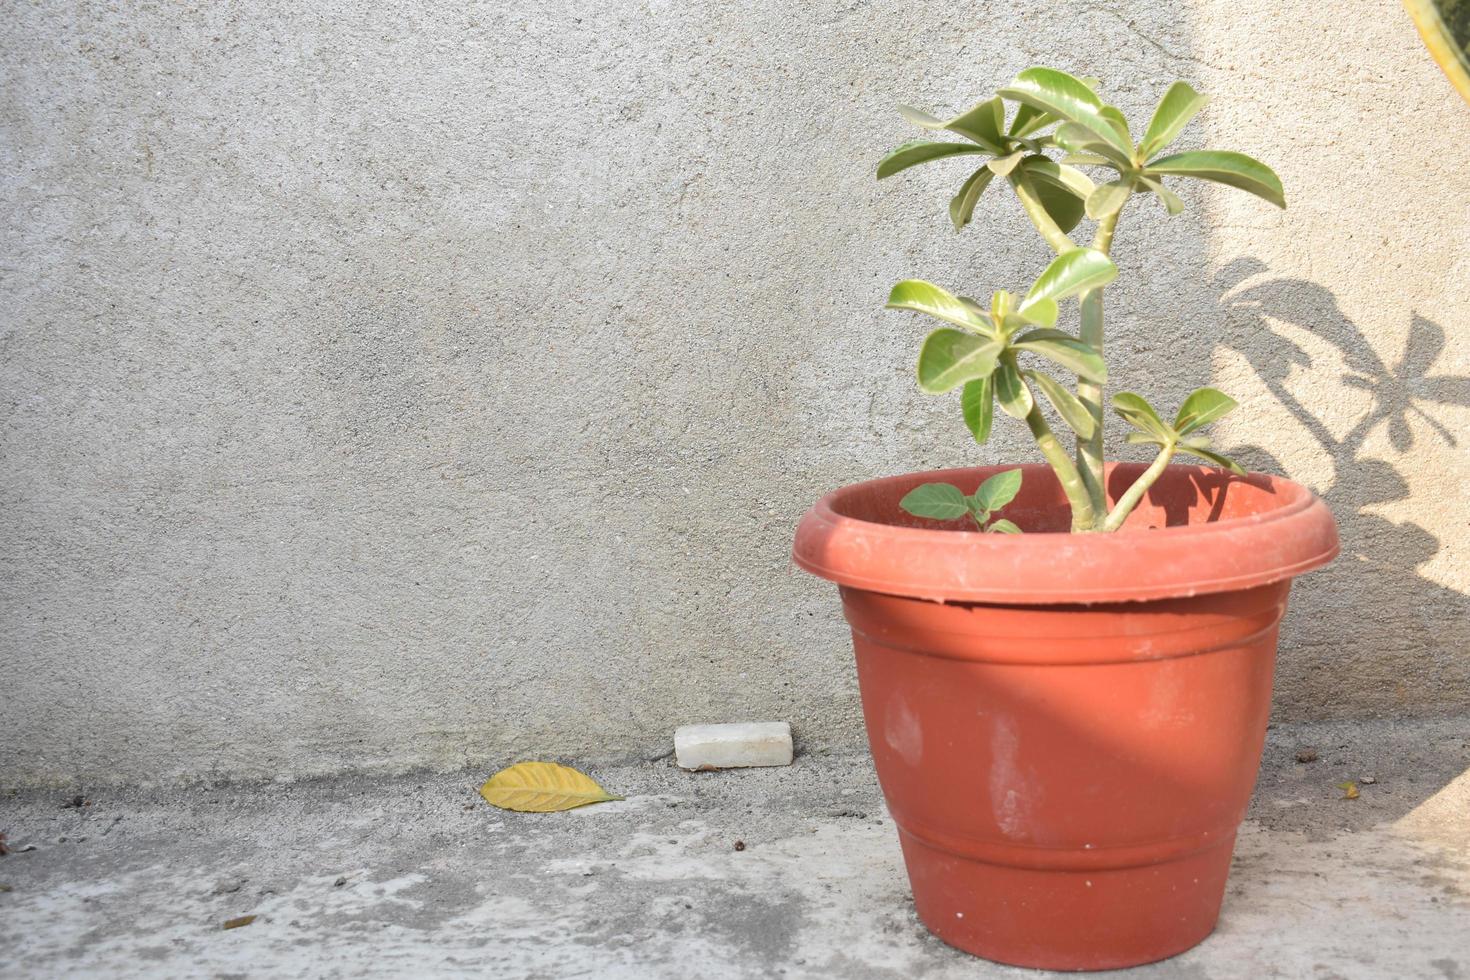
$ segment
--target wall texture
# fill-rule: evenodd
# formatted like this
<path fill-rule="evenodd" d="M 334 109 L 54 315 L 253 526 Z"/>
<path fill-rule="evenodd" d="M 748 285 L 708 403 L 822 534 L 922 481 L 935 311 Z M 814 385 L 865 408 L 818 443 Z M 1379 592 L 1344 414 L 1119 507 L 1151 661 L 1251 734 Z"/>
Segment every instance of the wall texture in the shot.
<path fill-rule="evenodd" d="M 476 5 L 397 1 L 355 4 L 6 3 L 0 354 L 0 665 L 0 783 L 95 782 L 501 764 L 529 754 L 588 759 L 662 753 L 680 722 L 789 718 L 809 749 L 860 745 L 862 733 L 845 632 L 831 588 L 789 568 L 789 537 L 802 510 L 826 488 L 915 468 L 1032 457 L 1015 425 L 982 450 L 968 441 L 954 400 L 920 395 L 910 372 L 924 324 L 880 309 L 888 285 L 911 274 L 975 290 L 1026 284 L 1048 257 L 1011 201 L 996 193 L 963 236 L 949 231 L 944 207 L 964 168 L 939 163 L 878 185 L 871 170 L 882 151 L 911 135 L 893 104 L 960 109 L 1034 62 L 1101 77 L 1111 98 L 1142 120 L 1170 80 L 1182 76 L 1216 97 L 1189 139 L 1258 154 L 1278 167 L 1292 206 L 1284 213 L 1229 189 L 1181 187 L 1192 209 L 1171 220 L 1149 202 L 1127 212 L 1118 245 L 1122 282 L 1110 292 L 1114 376 L 1169 403 L 1211 379 L 1246 403 L 1220 435 L 1254 465 L 1295 476 L 1326 494 L 1344 525 L 1344 558 L 1299 586 L 1283 644 L 1276 711 L 1285 718 L 1452 712 L 1470 698 L 1470 459 L 1470 117 L 1391 0 L 1339 7 L 1298 0 L 1195 0 L 1183 6 L 1122 2 L 552 2 Z"/>

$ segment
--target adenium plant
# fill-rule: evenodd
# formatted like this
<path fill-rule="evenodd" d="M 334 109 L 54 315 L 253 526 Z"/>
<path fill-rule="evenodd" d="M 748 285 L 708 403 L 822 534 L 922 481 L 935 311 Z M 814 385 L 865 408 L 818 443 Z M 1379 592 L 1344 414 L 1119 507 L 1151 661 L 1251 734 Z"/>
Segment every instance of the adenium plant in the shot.
<path fill-rule="evenodd" d="M 950 201 L 949 215 L 957 231 L 969 224 L 980 196 L 997 177 L 1006 180 L 1034 227 L 1057 255 L 1024 294 L 995 290 L 988 306 L 925 281 L 907 279 L 893 287 L 887 306 L 926 314 L 948 324 L 931 333 L 921 347 L 917 371 L 920 388 L 941 394 L 960 387 L 964 420 L 978 444 L 988 441 L 997 403 L 1005 414 L 1024 422 L 1068 498 L 1074 532 L 1116 531 L 1176 454 L 1185 453 L 1240 474 L 1243 469 L 1215 450 L 1199 430 L 1237 408 L 1237 402 L 1212 387 L 1189 394 L 1170 422 L 1140 395 L 1126 391 L 1111 398 L 1112 409 L 1131 426 L 1126 442 L 1157 446 L 1157 458 L 1109 509 L 1103 474 L 1103 388 L 1105 383 L 1103 291 L 1119 271 L 1109 257 L 1121 213 L 1135 196 L 1154 195 L 1170 216 L 1181 211 L 1184 203 L 1165 184 L 1166 178 L 1199 178 L 1242 189 L 1285 208 L 1281 182 L 1269 167 L 1241 153 L 1214 150 L 1162 153 L 1208 100 L 1182 81 L 1171 84 L 1136 144 L 1122 112 L 1100 100 L 1095 83 L 1046 67 L 1024 70 L 994 97 L 947 121 L 906 106 L 900 111 L 917 126 L 957 134 L 965 141 L 915 140 L 896 148 L 878 164 L 879 180 L 925 162 L 962 156 L 985 157 Z M 948 484 L 922 484 L 903 499 L 900 506 L 916 516 L 944 520 L 970 515 L 981 530 L 1019 531 L 1009 520 L 986 521 L 1019 491 L 1022 475 L 1017 469 L 992 478 L 971 496 Z M 1076 335 L 1058 328 L 1062 302 L 1078 299 L 1081 327 Z M 1044 399 L 1075 437 L 1070 451 L 1054 433 L 1040 400 Z M 1081 246 L 1070 236 L 1085 217 L 1096 223 L 1090 245 Z M 1097 184 L 1081 167 L 1101 168 L 1109 178 Z M 1070 386 L 1053 375 L 1071 376 Z"/>

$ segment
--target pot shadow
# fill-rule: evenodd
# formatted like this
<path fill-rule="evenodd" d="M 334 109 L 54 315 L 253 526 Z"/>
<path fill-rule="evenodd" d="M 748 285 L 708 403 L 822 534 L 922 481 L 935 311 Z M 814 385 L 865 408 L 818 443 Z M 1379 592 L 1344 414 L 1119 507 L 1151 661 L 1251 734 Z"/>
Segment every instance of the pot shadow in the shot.
<path fill-rule="evenodd" d="M 1353 655 L 1354 666 L 1384 686 L 1362 706 L 1379 713 L 1447 713 L 1463 709 L 1463 695 L 1470 682 L 1470 602 L 1464 594 L 1429 580 L 1417 570 L 1442 550 L 1439 538 L 1413 521 L 1397 523 L 1371 511 L 1379 505 L 1409 499 L 1410 486 L 1392 462 L 1368 454 L 1366 447 L 1371 436 L 1384 426 L 1392 448 L 1405 453 L 1417 444 L 1410 416 L 1425 422 L 1432 438 L 1457 448 L 1461 439 L 1432 413 L 1436 406 L 1470 407 L 1470 377 L 1435 373 L 1435 365 L 1445 347 L 1445 329 L 1423 315 L 1413 313 L 1406 349 L 1391 363 L 1379 354 L 1362 328 L 1343 313 L 1332 293 L 1318 284 L 1298 279 L 1260 279 L 1266 267 L 1254 258 L 1239 258 L 1223 268 L 1216 278 L 1223 328 L 1219 341 L 1249 362 L 1265 386 L 1329 457 L 1334 475 L 1330 484 L 1317 490 L 1338 519 L 1344 554 L 1328 571 L 1301 582 L 1302 603 L 1345 613 L 1357 621 L 1351 651 L 1337 650 L 1328 664 L 1340 664 L 1343 652 Z M 1333 346 L 1348 371 L 1339 379 L 1343 386 L 1369 393 L 1369 409 L 1339 436 L 1333 429 L 1330 412 L 1310 409 L 1291 389 L 1293 371 L 1318 369 L 1311 354 L 1290 336 L 1293 329 L 1316 337 Z M 1265 446 L 1249 445 L 1231 450 L 1246 468 L 1283 474 L 1282 462 Z M 1342 701 L 1329 687 L 1340 684 L 1339 676 L 1301 679 L 1322 697 L 1305 699 L 1305 703 L 1333 706 Z M 1312 643 L 1307 635 L 1290 636 L 1289 649 Z"/>
<path fill-rule="evenodd" d="M 1369 441 L 1384 428 L 1391 448 L 1405 454 L 1426 438 L 1457 449 L 1464 439 L 1435 415 L 1436 406 L 1470 407 L 1470 377 L 1442 373 L 1435 368 L 1447 342 L 1443 326 L 1414 312 L 1404 350 L 1383 357 L 1368 334 L 1343 312 L 1332 291 L 1302 279 L 1270 278 L 1264 262 L 1245 256 L 1225 265 L 1212 281 L 1220 303 L 1218 342 L 1245 358 L 1270 393 L 1330 458 L 1333 480 L 1318 490 L 1338 521 L 1343 553 L 1331 566 L 1297 581 L 1282 631 L 1277 674 L 1278 705 L 1286 701 L 1290 720 L 1463 714 L 1470 683 L 1470 597 L 1424 576 L 1419 569 L 1439 553 L 1443 544 L 1429 529 L 1412 521 L 1396 522 L 1372 511 L 1379 506 L 1410 498 L 1410 486 L 1394 462 L 1372 454 Z M 1345 368 L 1338 383 L 1369 395 L 1369 408 L 1344 431 L 1334 422 L 1341 414 L 1324 398 L 1314 411 L 1293 390 L 1294 373 L 1311 370 L 1320 378 L 1325 369 L 1293 334 L 1329 343 Z M 1248 445 L 1227 450 L 1250 470 L 1285 474 L 1281 461 L 1267 446 Z M 1424 425 L 1418 435 L 1409 423 L 1412 417 Z"/>

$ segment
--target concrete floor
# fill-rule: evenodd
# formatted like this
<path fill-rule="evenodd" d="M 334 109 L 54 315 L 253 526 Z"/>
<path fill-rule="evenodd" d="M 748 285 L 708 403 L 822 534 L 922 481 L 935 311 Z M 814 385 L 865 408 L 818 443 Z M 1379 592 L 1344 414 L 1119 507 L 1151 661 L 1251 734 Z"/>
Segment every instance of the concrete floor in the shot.
<path fill-rule="evenodd" d="M 526 815 L 494 811 L 475 795 L 481 774 L 88 792 L 21 793 L 0 797 L 0 826 L 13 853 L 0 859 L 0 977 L 484 976 L 514 978 L 983 978 L 1043 976 L 975 960 L 929 937 L 914 915 L 894 833 L 866 756 L 807 756 L 786 769 L 686 774 L 664 760 L 596 769 L 595 776 L 628 799 L 560 814 Z M 1281 978 L 1470 978 L 1470 719 L 1274 728 L 1251 815 L 1241 833 L 1223 919 L 1210 940 L 1176 959 L 1114 976 L 1203 980 Z M 1374 776 L 1356 801 L 1344 801 L 1336 782 Z M 224 931 L 226 919 L 256 915 L 250 925 Z M 1320 761 L 1299 764 L 1294 755 L 1310 745 Z"/>

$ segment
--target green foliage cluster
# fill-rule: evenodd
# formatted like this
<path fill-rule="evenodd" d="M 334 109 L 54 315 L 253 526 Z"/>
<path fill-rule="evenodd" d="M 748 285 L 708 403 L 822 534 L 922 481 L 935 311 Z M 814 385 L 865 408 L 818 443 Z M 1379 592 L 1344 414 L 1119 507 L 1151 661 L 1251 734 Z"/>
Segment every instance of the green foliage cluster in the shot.
<path fill-rule="evenodd" d="M 1116 531 L 1176 454 L 1188 454 L 1237 473 L 1244 471 L 1196 431 L 1238 407 L 1233 399 L 1211 387 L 1192 392 L 1169 423 L 1140 395 L 1126 391 L 1111 398 L 1112 409 L 1133 428 L 1126 441 L 1157 446 L 1156 460 L 1109 508 L 1103 482 L 1103 387 L 1108 380 L 1104 349 L 1103 289 L 1119 274 L 1109 255 L 1122 211 L 1134 198 L 1155 197 L 1172 216 L 1185 206 L 1165 182 L 1180 178 L 1203 179 L 1242 189 L 1284 209 L 1282 184 L 1269 167 L 1241 153 L 1215 150 L 1164 152 L 1208 100 L 1182 81 L 1171 84 L 1136 142 L 1122 111 L 1100 99 L 1095 81 L 1036 66 L 1022 72 L 992 98 L 947 121 L 905 106 L 904 118 L 927 130 L 954 133 L 964 141 L 919 139 L 901 145 L 879 161 L 879 180 L 924 163 L 956 157 L 983 157 L 949 202 L 949 217 L 958 231 L 971 222 L 979 199 L 997 177 L 1008 184 L 1031 222 L 1057 255 L 1024 294 L 995 290 L 987 306 L 923 280 L 905 280 L 892 288 L 889 308 L 920 312 L 945 323 L 922 343 L 916 372 L 921 389 L 936 394 L 960 388 L 964 420 L 978 444 L 989 440 L 996 404 L 1007 415 L 1024 422 L 1068 497 L 1074 532 Z M 942 520 L 972 515 L 985 528 L 975 498 L 945 484 L 925 484 L 900 502 L 911 514 Z M 1063 302 L 1078 299 L 1081 329 L 1075 334 L 1058 327 Z M 1042 402 L 1074 435 L 1071 452 L 1055 435 Z M 1080 247 L 1070 235 L 1087 218 L 1096 223 L 1091 243 Z M 1086 170 L 1106 177 L 1098 183 Z"/>

